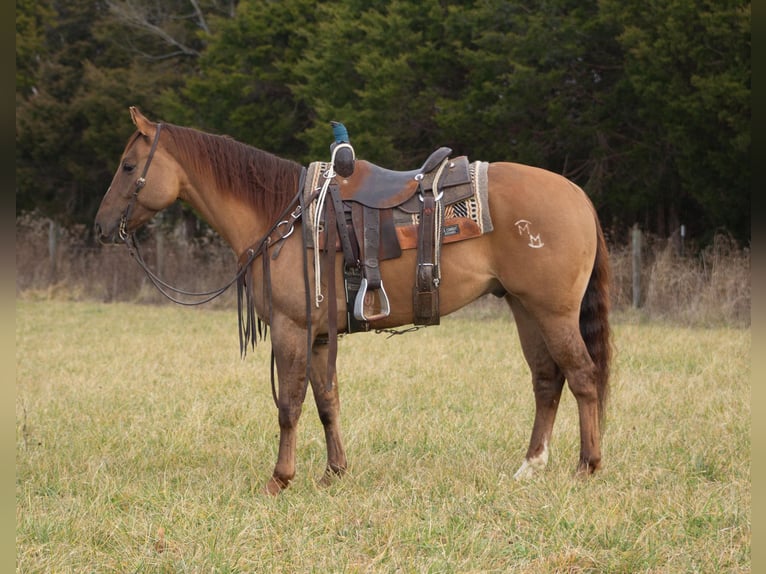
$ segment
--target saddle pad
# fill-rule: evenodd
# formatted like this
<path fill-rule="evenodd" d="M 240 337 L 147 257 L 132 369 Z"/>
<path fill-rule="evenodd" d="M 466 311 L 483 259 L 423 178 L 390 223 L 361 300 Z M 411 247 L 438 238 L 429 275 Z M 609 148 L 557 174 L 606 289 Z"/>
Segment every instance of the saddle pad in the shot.
<path fill-rule="evenodd" d="M 471 193 L 457 201 L 444 205 L 444 216 L 442 242 L 445 244 L 478 237 L 493 230 L 487 198 L 487 171 L 488 163 L 479 161 L 469 164 L 470 185 Z M 393 208 L 393 213 L 395 229 L 401 249 L 412 249 L 417 247 L 419 213 L 412 213 L 410 209 Z"/>
<path fill-rule="evenodd" d="M 460 194 L 460 200 L 444 205 L 443 240 L 445 244 L 478 237 L 493 230 L 487 195 L 488 184 L 487 175 L 488 162 L 476 161 L 469 164 L 470 185 L 471 193 Z M 401 249 L 413 249 L 417 247 L 417 240 L 419 220 L 419 213 L 413 213 L 410 205 L 405 210 L 397 207 L 392 208 L 395 230 Z M 304 199 L 307 203 L 314 193 L 321 189 L 325 181 L 324 175 L 329 167 L 327 162 L 314 162 L 309 165 L 304 190 Z M 304 225 L 307 225 L 308 248 L 313 248 L 313 225 L 317 205 L 314 199 L 308 209 L 307 217 L 303 218 Z M 323 235 L 323 227 L 324 221 L 320 221 L 320 244 L 324 244 Z M 341 247 L 337 243 L 336 248 Z"/>

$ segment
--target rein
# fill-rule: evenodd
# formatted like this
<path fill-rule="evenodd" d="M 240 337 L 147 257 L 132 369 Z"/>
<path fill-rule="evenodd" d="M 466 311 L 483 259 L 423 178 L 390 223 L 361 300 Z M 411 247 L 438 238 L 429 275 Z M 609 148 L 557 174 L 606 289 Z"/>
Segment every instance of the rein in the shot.
<path fill-rule="evenodd" d="M 272 243 L 271 236 L 275 231 L 279 231 L 279 235 L 274 242 L 280 242 L 286 239 L 292 234 L 295 222 L 301 217 L 302 207 L 299 202 L 302 194 L 302 184 L 297 195 L 290 201 L 286 208 L 260 240 L 256 242 L 245 251 L 247 258 L 239 263 L 239 270 L 233 278 L 221 287 L 209 291 L 199 292 L 189 291 L 175 287 L 164 281 L 148 267 L 140 252 L 139 246 L 134 233 L 126 233 L 122 238 L 130 253 L 153 284 L 161 294 L 174 303 L 187 306 L 195 306 L 207 303 L 221 295 L 235 283 L 245 279 L 245 274 L 249 271 L 254 260 L 260 255 L 267 255 L 268 248 Z M 198 301 L 183 301 L 173 296 L 170 292 L 192 297 L 204 297 Z M 281 227 L 288 225 L 287 232 L 281 233 Z M 244 344 L 251 338 L 249 330 Z M 305 168 L 301 177 L 301 183 L 305 175 Z M 278 255 L 279 251 L 275 251 L 274 258 Z M 248 300 L 248 307 L 253 303 Z M 242 349 L 247 345 L 240 344 Z"/>
<path fill-rule="evenodd" d="M 220 296 L 234 284 L 247 270 L 249 266 L 258 254 L 260 250 L 247 249 L 248 259 L 240 268 L 236 275 L 223 286 L 209 291 L 199 292 L 189 291 L 175 287 L 164 281 L 149 268 L 140 252 L 139 247 L 134 233 L 129 233 L 124 241 L 128 248 L 130 254 L 136 261 L 158 291 L 169 300 L 177 304 L 188 306 L 195 306 L 204 304 L 209 302 Z M 185 301 L 177 298 L 170 293 L 192 297 L 199 297 L 203 299 L 196 301 Z"/>

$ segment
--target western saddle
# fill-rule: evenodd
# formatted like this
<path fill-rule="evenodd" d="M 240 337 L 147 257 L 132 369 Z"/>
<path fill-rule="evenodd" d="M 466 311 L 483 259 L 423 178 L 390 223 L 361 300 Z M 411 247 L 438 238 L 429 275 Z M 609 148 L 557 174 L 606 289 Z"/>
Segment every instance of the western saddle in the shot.
<path fill-rule="evenodd" d="M 467 157 L 449 159 L 451 148 L 441 147 L 432 153 L 419 169 L 408 171 L 392 171 L 366 161 L 354 161 L 343 170 L 349 176 L 341 177 L 330 168 L 325 176 L 325 198 L 317 201 L 323 208 L 316 215 L 315 226 L 323 227 L 324 241 L 314 249 L 322 248 L 329 254 L 325 261 L 329 278 L 334 276 L 334 252 L 343 252 L 346 305 L 349 333 L 370 330 L 370 323 L 387 317 L 391 310 L 379 268 L 380 261 L 400 257 L 402 250 L 394 220 L 394 210 L 417 222 L 417 252 L 413 298 L 413 325 L 439 325 L 439 262 L 443 233 L 444 206 L 466 199 L 473 194 Z M 328 297 L 331 305 L 335 298 L 334 281 L 328 281 Z"/>

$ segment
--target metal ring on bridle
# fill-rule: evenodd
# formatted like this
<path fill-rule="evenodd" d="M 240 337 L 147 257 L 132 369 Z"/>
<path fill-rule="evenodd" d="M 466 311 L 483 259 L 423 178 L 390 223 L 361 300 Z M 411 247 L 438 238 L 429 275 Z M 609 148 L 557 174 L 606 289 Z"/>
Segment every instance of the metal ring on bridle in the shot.
<path fill-rule="evenodd" d="M 120 223 L 118 233 L 120 239 L 124 242 L 126 241 L 129 235 L 127 229 L 127 218 L 125 213 L 121 216 Z"/>
<path fill-rule="evenodd" d="M 285 239 L 289 237 L 294 231 L 294 224 L 287 220 L 281 220 L 277 225 L 275 229 L 276 232 L 279 233 L 281 239 Z M 290 226 L 286 233 L 283 234 L 280 229 L 284 224 Z"/>

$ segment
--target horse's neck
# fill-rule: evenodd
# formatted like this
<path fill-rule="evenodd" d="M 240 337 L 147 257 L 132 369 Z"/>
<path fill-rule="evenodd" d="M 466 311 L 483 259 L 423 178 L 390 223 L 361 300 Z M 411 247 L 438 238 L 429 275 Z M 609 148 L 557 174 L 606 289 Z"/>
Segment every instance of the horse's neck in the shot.
<path fill-rule="evenodd" d="M 214 187 L 201 187 L 192 180 L 190 185 L 183 187 L 179 194 L 180 199 L 186 201 L 232 248 L 238 256 L 263 236 L 271 223 L 264 220 L 251 206 L 227 193 L 223 193 Z"/>

